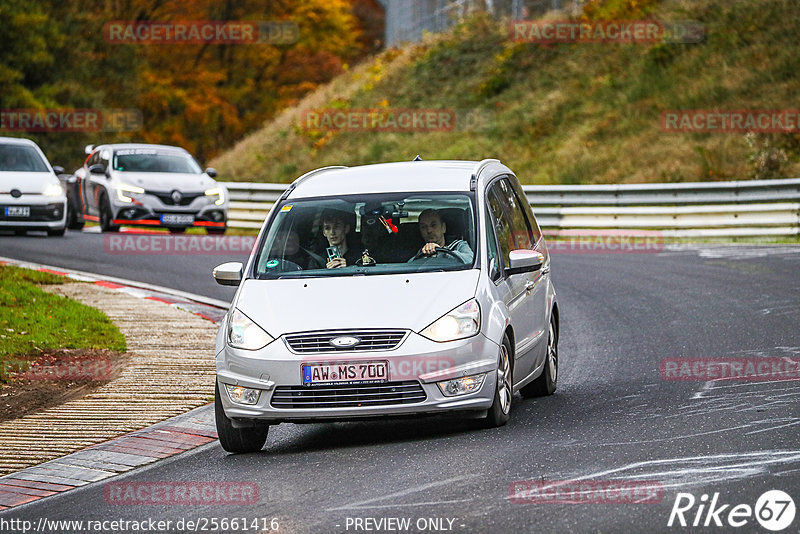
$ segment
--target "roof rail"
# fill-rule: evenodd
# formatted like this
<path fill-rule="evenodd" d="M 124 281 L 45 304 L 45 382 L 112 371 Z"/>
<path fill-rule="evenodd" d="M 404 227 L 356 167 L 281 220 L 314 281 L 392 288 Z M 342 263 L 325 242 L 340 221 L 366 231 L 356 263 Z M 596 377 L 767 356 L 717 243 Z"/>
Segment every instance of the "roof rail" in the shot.
<path fill-rule="evenodd" d="M 280 197 L 280 201 L 285 200 L 298 185 L 307 179 L 313 176 L 330 170 L 344 169 L 348 168 L 345 166 L 329 166 L 321 168 L 315 169 L 308 172 L 293 181 Z"/>
<path fill-rule="evenodd" d="M 496 159 L 484 159 L 477 164 L 473 169 L 470 181 L 470 191 L 475 191 L 477 187 L 477 180 L 479 175 L 483 170 L 487 166 L 493 163 L 500 163 L 500 161 Z"/>

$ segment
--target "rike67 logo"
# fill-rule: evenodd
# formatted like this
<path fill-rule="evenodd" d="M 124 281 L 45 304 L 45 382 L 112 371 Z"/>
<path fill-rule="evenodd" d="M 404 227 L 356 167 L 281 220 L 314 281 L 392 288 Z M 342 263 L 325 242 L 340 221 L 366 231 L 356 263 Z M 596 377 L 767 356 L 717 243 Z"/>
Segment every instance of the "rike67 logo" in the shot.
<path fill-rule="evenodd" d="M 735 504 L 723 503 L 720 499 L 720 494 L 716 491 L 710 499 L 708 494 L 703 494 L 698 500 L 692 493 L 677 493 L 667 524 L 668 527 L 715 527 L 738 528 L 750 525 L 747 531 L 752 531 L 755 521 L 764 529 L 775 532 L 785 530 L 793 523 L 796 512 L 796 506 L 791 496 L 780 490 L 769 490 L 762 494 L 756 501 L 754 506 L 745 503 Z"/>

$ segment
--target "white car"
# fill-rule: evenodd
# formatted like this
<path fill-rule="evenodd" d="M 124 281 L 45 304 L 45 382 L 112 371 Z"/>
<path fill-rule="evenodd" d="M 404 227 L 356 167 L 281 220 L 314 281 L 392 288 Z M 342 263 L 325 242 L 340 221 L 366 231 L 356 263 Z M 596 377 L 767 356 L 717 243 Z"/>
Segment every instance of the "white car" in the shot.
<path fill-rule="evenodd" d="M 0 137 L 0 230 L 12 230 L 18 233 L 24 233 L 29 230 L 43 230 L 52 236 L 63 236 L 65 231 L 67 201 L 64 189 L 56 173 L 63 173 L 63 168 L 52 167 L 39 147 L 31 140 L 19 138 Z"/>
<path fill-rule="evenodd" d="M 164 227 L 173 232 L 182 232 L 189 227 L 204 227 L 209 234 L 220 234 L 226 231 L 228 204 L 227 190 L 215 181 L 216 171 L 210 167 L 204 171 L 187 151 L 179 147 L 143 144 L 112 144 L 95 147 L 89 144 L 85 150 L 88 155 L 83 167 L 74 173 L 78 182 L 83 219 L 98 222 L 103 232 L 117 231 L 121 225 Z"/>
<path fill-rule="evenodd" d="M 514 391 L 531 398 L 553 394 L 558 377 L 558 308 L 550 273 L 550 260 L 544 238 L 524 193 L 512 171 L 495 159 L 479 162 L 421 161 L 314 170 L 295 181 L 271 210 L 247 265 L 228 262 L 213 271 L 218 284 L 239 286 L 217 337 L 216 425 L 222 447 L 229 452 L 252 452 L 263 448 L 270 425 L 286 422 L 332 421 L 376 417 L 453 413 L 482 419 L 491 427 L 508 422 Z"/>

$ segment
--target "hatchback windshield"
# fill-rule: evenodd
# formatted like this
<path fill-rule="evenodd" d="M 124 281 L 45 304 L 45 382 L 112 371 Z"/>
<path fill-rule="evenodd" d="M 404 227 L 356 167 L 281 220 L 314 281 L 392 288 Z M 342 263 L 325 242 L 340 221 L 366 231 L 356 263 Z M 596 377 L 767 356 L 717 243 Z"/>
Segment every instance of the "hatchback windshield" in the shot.
<path fill-rule="evenodd" d="M 29 172 L 49 172 L 49 169 L 35 148 L 29 146 L 13 144 L 0 145 L 0 171 Z"/>
<path fill-rule="evenodd" d="M 127 149 L 115 151 L 113 163 L 113 167 L 116 171 L 127 172 L 147 172 L 180 173 L 198 174 L 202 172 L 200 167 L 190 155 L 172 151 L 161 151 L 149 149 Z"/>
<path fill-rule="evenodd" d="M 258 279 L 385 274 L 468 269 L 473 267 L 476 247 L 475 221 L 472 195 L 465 193 L 393 193 L 300 200 L 283 203 L 261 243 L 256 262 L 255 274 Z"/>

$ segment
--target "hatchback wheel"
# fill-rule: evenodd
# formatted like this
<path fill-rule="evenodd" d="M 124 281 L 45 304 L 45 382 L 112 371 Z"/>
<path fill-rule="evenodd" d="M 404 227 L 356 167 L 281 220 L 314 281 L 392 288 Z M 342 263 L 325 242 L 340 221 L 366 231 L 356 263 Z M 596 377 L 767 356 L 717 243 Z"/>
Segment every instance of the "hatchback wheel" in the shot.
<path fill-rule="evenodd" d="M 558 338 L 557 329 L 555 326 L 555 320 L 551 318 L 548 335 L 547 352 L 544 370 L 538 378 L 520 390 L 521 394 L 526 398 L 533 397 L 547 396 L 552 394 L 556 391 L 558 375 Z"/>
<path fill-rule="evenodd" d="M 240 453 L 257 452 L 261 450 L 266 442 L 269 429 L 269 424 L 255 422 L 253 427 L 239 428 L 235 428 L 230 418 L 226 417 L 220 398 L 220 391 L 218 383 L 215 387 L 215 418 L 217 431 L 222 448 L 227 452 L 236 453 Z"/>
<path fill-rule="evenodd" d="M 102 193 L 99 198 L 99 223 L 103 232 L 115 232 L 119 231 L 119 225 L 113 225 L 113 214 L 110 202 L 106 194 Z"/>
<path fill-rule="evenodd" d="M 485 423 L 486 427 L 498 427 L 507 423 L 510 418 L 511 406 L 513 391 L 513 359 L 510 340 L 506 334 L 500 346 L 500 352 L 498 364 L 496 385 L 493 403 L 486 416 Z"/>

